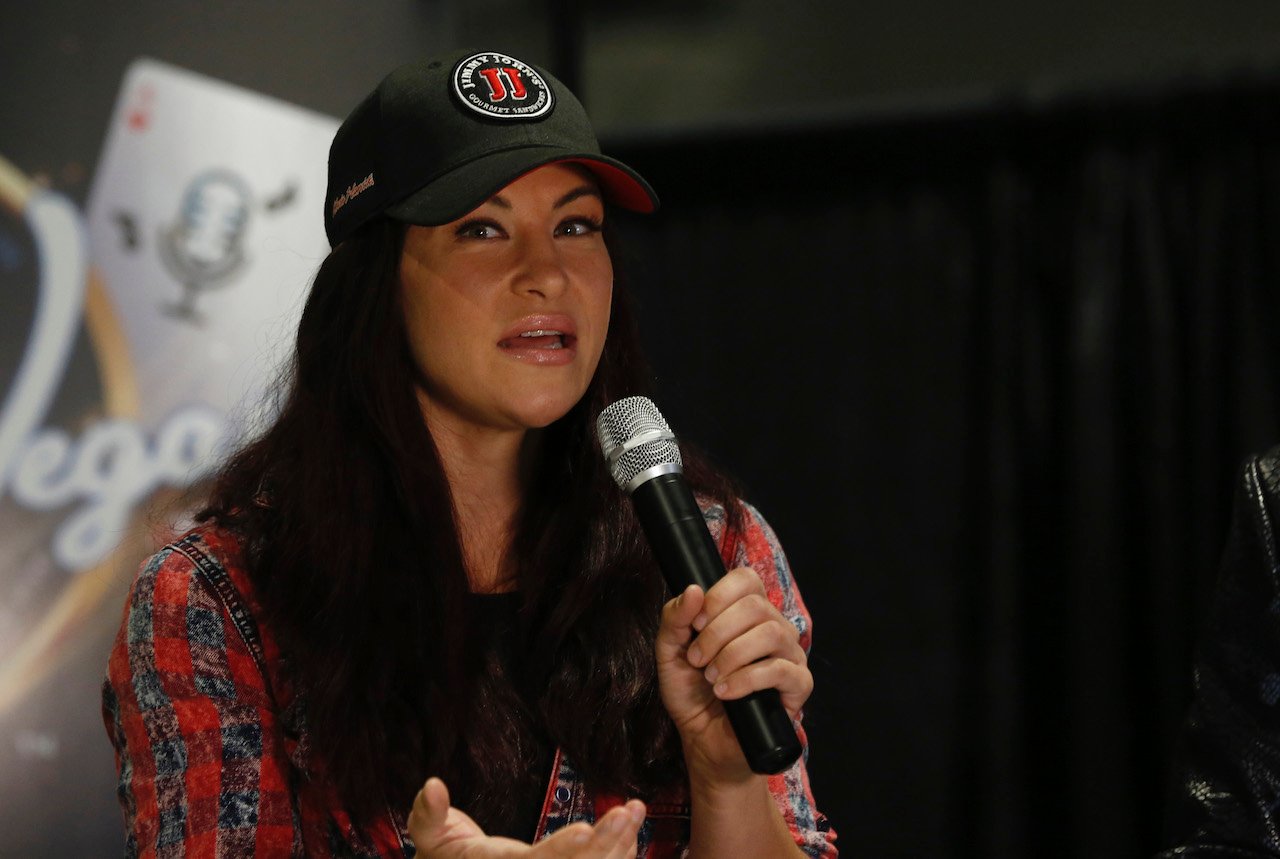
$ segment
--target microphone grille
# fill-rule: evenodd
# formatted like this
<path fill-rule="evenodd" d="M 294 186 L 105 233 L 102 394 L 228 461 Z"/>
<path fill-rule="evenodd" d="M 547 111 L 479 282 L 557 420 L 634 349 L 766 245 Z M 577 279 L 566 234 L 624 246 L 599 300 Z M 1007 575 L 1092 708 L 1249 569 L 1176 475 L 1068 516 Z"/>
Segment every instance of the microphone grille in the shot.
<path fill-rule="evenodd" d="M 597 419 L 597 436 L 615 482 L 626 491 L 633 489 L 632 482 L 644 473 L 663 465 L 665 471 L 681 471 L 682 459 L 672 431 L 654 403 L 646 397 L 634 396 L 616 401 L 601 411 Z"/>

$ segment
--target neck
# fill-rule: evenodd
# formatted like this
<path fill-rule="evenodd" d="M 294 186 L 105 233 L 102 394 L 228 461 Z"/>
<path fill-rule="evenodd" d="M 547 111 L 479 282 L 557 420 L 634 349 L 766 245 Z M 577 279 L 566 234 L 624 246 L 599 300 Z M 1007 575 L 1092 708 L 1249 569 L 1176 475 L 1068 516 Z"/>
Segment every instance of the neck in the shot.
<path fill-rule="evenodd" d="M 471 589 L 476 592 L 499 592 L 514 589 L 514 570 L 510 560 L 510 546 L 524 494 L 524 473 L 536 450 L 540 433 L 526 430 L 497 430 L 477 431 L 473 424 L 464 429 L 439 410 L 424 404 L 424 411 L 450 488 Z"/>

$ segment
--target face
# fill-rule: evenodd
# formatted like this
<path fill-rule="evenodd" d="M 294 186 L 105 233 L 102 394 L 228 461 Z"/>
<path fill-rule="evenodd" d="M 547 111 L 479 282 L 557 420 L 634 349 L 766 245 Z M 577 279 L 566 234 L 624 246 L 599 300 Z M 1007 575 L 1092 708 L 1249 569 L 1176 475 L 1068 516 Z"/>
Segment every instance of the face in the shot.
<path fill-rule="evenodd" d="M 409 226 L 399 269 L 407 333 L 419 374 L 419 397 L 429 421 L 463 432 L 475 430 L 520 431 L 546 426 L 568 412 L 583 395 L 599 362 L 609 321 L 613 275 L 611 261 L 602 237 L 603 205 L 596 183 L 583 168 L 560 164 L 545 166 L 520 177 L 466 216 L 440 227 Z"/>

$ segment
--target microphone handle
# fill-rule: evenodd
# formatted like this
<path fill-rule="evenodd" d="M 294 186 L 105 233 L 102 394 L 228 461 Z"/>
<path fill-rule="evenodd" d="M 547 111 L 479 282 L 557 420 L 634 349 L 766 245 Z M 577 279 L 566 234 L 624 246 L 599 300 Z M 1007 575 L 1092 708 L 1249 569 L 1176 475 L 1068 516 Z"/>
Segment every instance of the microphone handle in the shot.
<path fill-rule="evenodd" d="M 725 566 L 691 490 L 680 473 L 671 473 L 649 479 L 631 492 L 635 510 L 671 592 L 679 595 L 691 583 L 707 591 L 726 573 Z M 760 774 L 776 774 L 790 766 L 801 754 L 801 745 L 776 689 L 754 691 L 743 698 L 722 702 L 751 770 Z"/>

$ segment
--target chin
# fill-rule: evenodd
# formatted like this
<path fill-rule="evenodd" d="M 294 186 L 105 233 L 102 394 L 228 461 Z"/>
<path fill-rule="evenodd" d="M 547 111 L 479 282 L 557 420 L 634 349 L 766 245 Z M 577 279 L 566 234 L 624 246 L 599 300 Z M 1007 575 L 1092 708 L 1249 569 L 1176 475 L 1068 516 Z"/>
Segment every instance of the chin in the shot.
<path fill-rule="evenodd" d="M 541 429 L 546 427 L 568 414 L 581 398 L 580 394 L 575 397 L 554 397 L 550 396 L 533 400 L 527 400 L 514 407 L 511 412 L 517 424 L 529 429 Z"/>

